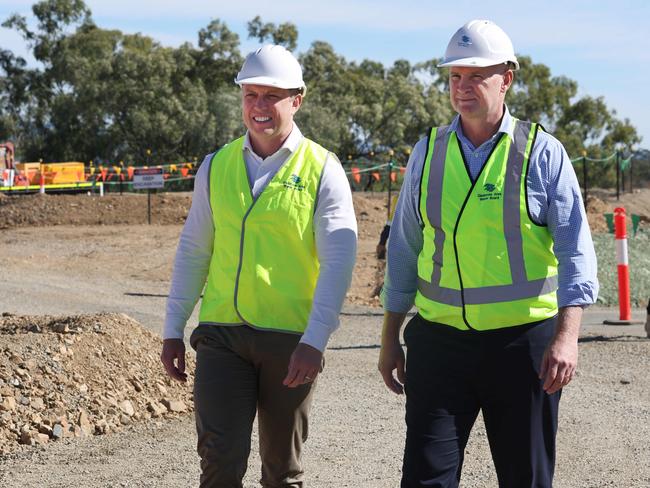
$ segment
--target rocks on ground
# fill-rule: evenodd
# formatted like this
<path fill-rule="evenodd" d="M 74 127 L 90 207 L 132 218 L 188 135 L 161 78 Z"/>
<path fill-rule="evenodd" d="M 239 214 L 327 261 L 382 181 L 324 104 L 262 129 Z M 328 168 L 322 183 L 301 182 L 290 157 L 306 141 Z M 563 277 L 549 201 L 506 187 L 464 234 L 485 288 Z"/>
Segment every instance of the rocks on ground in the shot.
<path fill-rule="evenodd" d="M 106 434 L 133 423 L 153 418 L 174 416 L 193 410 L 191 376 L 184 385 L 174 382 L 166 376 L 159 360 L 160 339 L 128 316 L 121 314 L 101 314 L 65 317 L 5 315 L 0 315 L 0 454 L 6 454 L 27 446 L 42 445 L 65 438 Z M 193 358 L 188 356 L 188 372 L 194 371 Z"/>

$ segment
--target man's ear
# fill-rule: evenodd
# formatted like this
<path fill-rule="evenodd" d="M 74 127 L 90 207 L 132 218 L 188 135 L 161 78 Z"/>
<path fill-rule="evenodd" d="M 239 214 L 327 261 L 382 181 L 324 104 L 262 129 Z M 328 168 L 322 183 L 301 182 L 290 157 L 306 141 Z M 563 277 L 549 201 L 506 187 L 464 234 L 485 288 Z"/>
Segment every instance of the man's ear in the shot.
<path fill-rule="evenodd" d="M 293 97 L 292 106 L 294 109 L 294 113 L 298 111 L 302 104 L 303 99 L 303 95 L 302 94 L 298 94 Z"/>
<path fill-rule="evenodd" d="M 511 87 L 514 80 L 514 71 L 510 69 L 508 69 L 504 75 L 503 78 L 503 82 L 501 87 L 501 91 L 502 93 L 506 93 L 509 88 Z"/>

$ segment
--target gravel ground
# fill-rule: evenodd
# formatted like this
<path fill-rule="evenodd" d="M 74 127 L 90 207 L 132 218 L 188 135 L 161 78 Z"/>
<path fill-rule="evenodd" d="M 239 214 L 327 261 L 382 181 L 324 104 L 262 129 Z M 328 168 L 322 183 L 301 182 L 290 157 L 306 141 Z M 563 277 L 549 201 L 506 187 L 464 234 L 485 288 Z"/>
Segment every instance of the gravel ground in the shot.
<path fill-rule="evenodd" d="M 180 226 L 125 226 L 33 228 L 6 229 L 0 235 L 4 258 L 0 286 L 0 311 L 24 314 L 67 314 L 105 312 L 125 312 L 156 333 L 161 328 L 172 258 Z M 556 487 L 650 487 L 648 455 L 650 432 L 650 345 L 640 325 L 621 327 L 599 325 L 603 319 L 618 317 L 614 309 L 592 309 L 585 316 L 578 376 L 563 394 L 558 445 Z M 403 398 L 387 392 L 376 370 L 381 317 L 379 309 L 347 304 L 340 329 L 329 344 L 326 369 L 320 379 L 305 456 L 305 466 L 310 487 L 398 487 L 404 437 Z M 67 440 L 0 458 L 0 487 L 146 487 L 197 486 L 198 467 L 192 418 L 187 416 L 178 420 L 145 422 L 110 435 Z M 492 487 L 497 485 L 483 428 L 478 421 L 467 448 L 463 487 Z M 255 439 L 244 486 L 256 486 L 260 470 Z M 636 309 L 634 318 L 645 319 L 645 310 Z M 362 243 L 362 252 L 369 253 L 373 243 Z"/>
<path fill-rule="evenodd" d="M 650 298 L 650 232 L 640 232 L 635 236 L 629 234 L 627 241 L 630 282 L 630 299 L 633 307 L 646 307 Z M 618 300 L 618 291 L 616 241 L 612 234 L 594 234 L 593 239 L 598 259 L 598 272 L 600 284 L 598 303 L 604 306 L 617 306 Z"/>

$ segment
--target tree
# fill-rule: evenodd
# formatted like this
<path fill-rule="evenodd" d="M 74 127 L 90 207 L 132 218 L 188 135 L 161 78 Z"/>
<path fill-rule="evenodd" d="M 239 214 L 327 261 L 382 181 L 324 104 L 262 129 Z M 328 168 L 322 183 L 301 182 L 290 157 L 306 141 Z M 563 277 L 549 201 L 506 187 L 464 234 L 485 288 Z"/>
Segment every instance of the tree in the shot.
<path fill-rule="evenodd" d="M 269 42 L 281 45 L 292 51 L 296 49 L 297 45 L 298 31 L 294 24 L 289 22 L 277 25 L 272 23 L 263 23 L 259 15 L 247 23 L 248 37 L 258 39 L 260 43 Z"/>
<path fill-rule="evenodd" d="M 238 37 L 217 19 L 199 32 L 199 50 L 187 44 L 176 49 L 164 47 L 149 37 L 140 35 L 126 35 L 116 30 L 105 30 L 95 27 L 83 2 L 48 1 L 34 5 L 38 29 L 29 30 L 27 20 L 14 15 L 7 22 L 21 31 L 34 50 L 39 50 L 40 68 L 26 69 L 24 61 L 3 50 L 0 56 L 0 102 L 5 109 L 0 124 L 3 137 L 18 135 L 18 146 L 24 159 L 145 162 L 190 160 L 216 148 L 231 138 L 234 128 L 241 130 L 241 119 L 237 111 L 226 109 L 224 100 L 234 101 L 238 108 L 238 94 L 231 82 L 241 62 Z M 154 155 L 150 158 L 147 153 L 149 148 Z"/>
<path fill-rule="evenodd" d="M 22 106 L 29 98 L 28 89 L 28 73 L 25 60 L 16 56 L 8 50 L 0 50 L 0 73 L 4 73 L 0 78 L 0 141 L 16 137 L 19 133 L 20 110 Z"/>
<path fill-rule="evenodd" d="M 400 152 L 411 146 L 427 133 L 429 127 L 443 123 L 450 115 L 447 104 L 434 88 L 421 82 L 415 74 L 416 70 L 405 60 L 397 60 L 390 68 L 379 71 L 377 66 L 372 66 L 372 70 L 368 72 L 369 63 L 364 61 L 365 67 L 361 69 L 351 68 L 356 75 L 356 100 L 352 112 L 353 129 L 358 136 L 357 145 L 365 152 L 384 152 L 391 148 L 395 148 Z"/>
<path fill-rule="evenodd" d="M 243 61 L 239 48 L 239 36 L 218 19 L 214 19 L 207 26 L 198 32 L 198 50 L 193 52 L 196 62 L 195 70 L 191 74 L 191 78 L 196 80 L 200 79 L 209 93 L 215 93 L 224 86 L 231 86 L 240 68 Z"/>
<path fill-rule="evenodd" d="M 354 100 L 352 79 L 347 75 L 348 64 L 344 58 L 337 55 L 328 43 L 318 41 L 313 43 L 309 50 L 299 57 L 303 70 L 303 76 L 308 86 L 303 108 L 297 113 L 297 120 L 305 135 L 312 138 L 341 155 L 353 154 L 357 153 L 354 137 L 349 128 L 350 114 Z"/>
<path fill-rule="evenodd" d="M 549 68 L 542 64 L 536 64 L 527 56 L 518 56 L 520 70 L 516 71 L 513 85 L 508 92 L 506 100 L 511 112 L 523 120 L 532 120 L 543 124 L 549 131 L 555 131 L 558 120 L 568 108 L 577 92 L 577 83 L 564 77 L 552 77 Z"/>
<path fill-rule="evenodd" d="M 166 47 L 146 35 L 127 35 L 117 30 L 101 29 L 92 22 L 91 13 L 82 0 L 43 0 L 32 6 L 35 22 L 14 14 L 2 24 L 20 32 L 39 63 L 32 68 L 8 50 L 0 50 L 0 139 L 14 139 L 22 160 L 70 160 L 118 162 L 180 162 L 200 157 L 244 133 L 240 110 L 240 92 L 233 81 L 243 61 L 239 37 L 217 18 L 198 31 L 197 46 L 187 43 L 175 48 Z M 388 149 L 394 149 L 399 159 L 432 127 L 448 123 L 453 117 L 447 89 L 447 70 L 439 70 L 437 58 L 414 64 L 402 58 L 387 66 L 374 60 L 348 61 L 326 42 L 316 41 L 299 58 L 308 90 L 297 120 L 302 132 L 340 155 L 342 160 L 375 152 L 374 160 L 387 160 Z M 620 120 L 601 97 L 578 96 L 578 83 L 565 77 L 552 75 L 548 66 L 534 63 L 528 56 L 519 56 L 521 66 L 506 100 L 511 111 L 518 118 L 539 121 L 565 144 L 570 155 L 577 158 L 585 149 L 591 157 L 607 156 L 617 149 L 627 156 L 641 140 L 630 120 Z M 298 30 L 293 23 L 265 23 L 258 15 L 247 24 L 249 37 L 297 49 Z M 613 165 L 603 164 L 590 175 L 593 184 L 609 184 L 613 179 Z"/>
<path fill-rule="evenodd" d="M 10 17 L 1 25 L 6 28 L 13 28 L 19 32 L 32 48 L 35 59 L 47 65 L 57 50 L 58 45 L 72 27 L 91 23 L 91 11 L 82 0 L 43 0 L 33 5 L 32 11 L 37 21 L 37 30 L 33 31 L 29 29 L 27 19 L 23 16 L 15 14 Z"/>

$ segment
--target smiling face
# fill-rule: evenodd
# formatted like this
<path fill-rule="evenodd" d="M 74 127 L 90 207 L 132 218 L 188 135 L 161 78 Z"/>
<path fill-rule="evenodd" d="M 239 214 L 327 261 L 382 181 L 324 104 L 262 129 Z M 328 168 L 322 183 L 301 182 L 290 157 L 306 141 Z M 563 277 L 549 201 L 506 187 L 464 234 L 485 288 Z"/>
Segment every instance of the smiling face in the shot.
<path fill-rule="evenodd" d="M 450 67 L 450 98 L 453 109 L 460 114 L 462 119 L 482 121 L 491 121 L 496 118 L 500 119 L 502 114 L 505 95 L 513 80 L 514 75 L 512 70 L 508 69 L 504 64 L 486 67 Z"/>
<path fill-rule="evenodd" d="M 242 105 L 243 121 L 249 132 L 249 138 L 256 153 L 262 157 L 266 157 L 277 151 L 293 129 L 293 117 L 300 107 L 302 102 L 302 95 L 295 90 L 284 89 L 260 85 L 244 84 L 242 88 Z"/>

